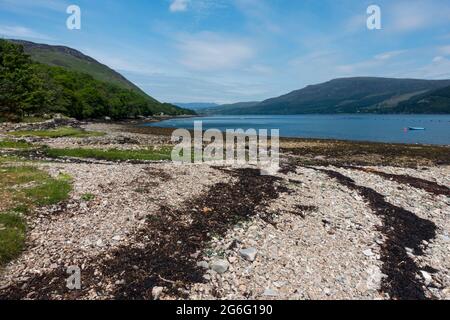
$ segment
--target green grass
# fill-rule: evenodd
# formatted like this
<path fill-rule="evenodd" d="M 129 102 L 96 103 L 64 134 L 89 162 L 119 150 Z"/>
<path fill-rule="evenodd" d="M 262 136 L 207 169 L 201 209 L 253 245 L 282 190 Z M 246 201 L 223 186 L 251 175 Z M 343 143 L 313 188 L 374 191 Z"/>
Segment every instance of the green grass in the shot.
<path fill-rule="evenodd" d="M 12 167 L 4 167 L 0 168 L 0 188 L 15 186 L 29 183 L 35 181 L 41 181 L 48 177 L 46 173 L 40 170 L 35 167 L 29 166 L 14 166 Z"/>
<path fill-rule="evenodd" d="M 21 121 L 21 122 L 26 123 L 36 123 L 43 122 L 50 119 L 46 119 L 42 117 L 31 116 L 29 117 L 24 117 Z"/>
<path fill-rule="evenodd" d="M 160 149 L 129 150 L 122 150 L 112 149 L 108 150 L 92 149 L 48 149 L 44 152 L 50 157 L 57 158 L 63 157 L 84 158 L 113 161 L 139 160 L 148 161 L 171 160 L 171 147 L 165 147 Z"/>
<path fill-rule="evenodd" d="M 12 162 L 13 163 L 21 161 L 21 159 L 15 156 L 5 155 L 0 155 L 0 164 L 8 163 Z"/>
<path fill-rule="evenodd" d="M 2 201 L 0 205 L 2 212 L 0 212 L 0 265 L 7 263 L 18 256 L 22 250 L 25 242 L 26 234 L 26 224 L 23 216 L 34 209 L 35 206 L 39 206 L 55 204 L 68 198 L 72 188 L 71 183 L 71 177 L 65 174 L 60 174 L 57 178 L 52 177 L 47 173 L 33 166 L 5 166 L 0 168 L 0 197 Z"/>
<path fill-rule="evenodd" d="M 45 179 L 40 183 L 36 186 L 30 188 L 24 189 L 24 195 L 28 198 L 36 205 L 42 206 L 56 204 L 68 198 L 70 191 L 71 193 L 72 187 L 70 181 L 68 177 L 64 175 L 60 175 L 57 179 L 49 178 Z"/>
<path fill-rule="evenodd" d="M 50 175 L 43 171 L 31 166 L 17 166 L 15 167 L 6 167 L 0 168 L 0 194 L 4 201 L 12 206 L 22 205 L 27 207 L 48 205 L 55 204 L 68 198 L 71 188 L 71 177 L 61 174 L 56 178 L 51 177 Z"/>
<path fill-rule="evenodd" d="M 95 199 L 95 195 L 94 195 L 90 193 L 85 193 L 87 194 L 83 194 L 81 197 L 82 200 L 87 202 L 91 201 Z"/>
<path fill-rule="evenodd" d="M 0 148 L 9 149 L 24 149 L 28 148 L 32 146 L 33 145 L 24 141 L 3 140 L 2 140 L 0 142 Z"/>
<path fill-rule="evenodd" d="M 13 259 L 19 256 L 24 247 L 26 235 L 26 224 L 22 215 L 19 208 L 17 211 L 13 210 L 8 212 L 4 212 L 0 213 L 0 265 L 7 263 Z"/>
<path fill-rule="evenodd" d="M 87 137 L 104 136 L 105 134 L 101 132 L 96 132 L 86 131 L 70 127 L 63 127 L 58 129 L 50 130 L 38 130 L 34 131 L 30 130 L 26 131 L 18 131 L 9 133 L 10 135 L 18 137 L 36 137 L 48 138 L 71 137 L 78 138 Z"/>

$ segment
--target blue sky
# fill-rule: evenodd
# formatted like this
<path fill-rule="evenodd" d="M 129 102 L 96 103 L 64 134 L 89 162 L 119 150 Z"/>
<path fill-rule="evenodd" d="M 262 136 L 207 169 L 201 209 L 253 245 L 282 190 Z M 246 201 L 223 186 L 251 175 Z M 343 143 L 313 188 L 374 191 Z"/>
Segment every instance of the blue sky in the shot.
<path fill-rule="evenodd" d="M 7 38 L 18 38 L 45 43 L 66 45 L 78 49 L 117 70 L 157 99 L 168 102 L 215 102 L 222 103 L 260 100 L 280 95 L 305 86 L 339 77 L 358 76 L 376 76 L 436 79 L 450 78 L 450 1 L 446 0 L 262 0 L 55 0 L 0 0 L 0 36 Z M 82 30 L 67 30 L 66 25 L 66 9 L 70 4 L 78 5 L 82 11 Z M 374 3 L 381 8 L 382 30 L 370 30 L 366 27 L 367 7 Z"/>

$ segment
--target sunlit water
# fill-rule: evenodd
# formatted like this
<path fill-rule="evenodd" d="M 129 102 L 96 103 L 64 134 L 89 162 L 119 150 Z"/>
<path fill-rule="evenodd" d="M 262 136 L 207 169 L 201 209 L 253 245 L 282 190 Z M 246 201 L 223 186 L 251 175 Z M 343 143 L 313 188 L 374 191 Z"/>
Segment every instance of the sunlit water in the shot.
<path fill-rule="evenodd" d="M 203 131 L 212 128 L 221 130 L 232 129 L 279 129 L 282 137 L 290 137 L 315 138 L 383 142 L 415 144 L 427 144 L 450 145 L 450 115 L 288 115 L 284 116 L 220 116 L 171 119 L 156 123 L 146 124 L 146 126 L 193 129 L 195 121 L 203 121 Z M 425 131 L 409 131 L 408 127 L 424 127 Z"/>

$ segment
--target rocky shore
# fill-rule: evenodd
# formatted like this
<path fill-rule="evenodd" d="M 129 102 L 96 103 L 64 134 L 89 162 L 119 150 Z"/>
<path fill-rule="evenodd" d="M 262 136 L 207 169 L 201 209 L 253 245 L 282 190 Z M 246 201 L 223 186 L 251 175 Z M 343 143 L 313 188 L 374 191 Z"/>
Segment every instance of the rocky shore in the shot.
<path fill-rule="evenodd" d="M 25 248 L 21 256 L 0 268 L 0 299 L 450 299 L 450 155 L 450 149 L 445 147 L 403 146 L 288 139 L 282 141 L 282 170 L 271 176 L 261 176 L 255 168 L 231 168 L 208 165 L 174 164 L 169 161 L 142 161 L 138 162 L 64 158 L 57 161 L 6 148 L 1 150 L 3 155 L 20 159 L 6 158 L 0 166 L 18 165 L 24 161 L 54 176 L 64 173 L 71 176 L 73 189 L 68 199 L 56 205 L 37 207 L 34 213 L 26 217 L 28 228 Z M 0 128 L 0 138 L 60 149 L 138 150 L 171 145 L 169 131 L 161 129 L 132 127 L 124 124 L 57 121 L 28 127 L 5 125 Z M 50 138 L 30 136 L 18 138 L 8 134 L 18 130 L 46 130 L 68 125 L 90 132 L 102 132 L 102 136 Z M 66 287 L 69 266 L 80 266 L 82 289 L 70 290 Z"/>

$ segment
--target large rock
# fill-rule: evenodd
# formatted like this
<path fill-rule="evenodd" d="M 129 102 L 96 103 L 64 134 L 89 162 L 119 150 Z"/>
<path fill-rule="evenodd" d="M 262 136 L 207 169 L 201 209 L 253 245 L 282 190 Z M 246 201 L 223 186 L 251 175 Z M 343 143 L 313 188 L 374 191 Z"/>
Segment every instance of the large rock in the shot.
<path fill-rule="evenodd" d="M 199 262 L 198 261 L 197 266 L 204 269 L 209 269 L 209 263 L 205 261 L 200 261 L 202 262 Z"/>
<path fill-rule="evenodd" d="M 253 248 L 248 248 L 246 249 L 241 249 L 239 252 L 241 256 L 242 257 L 246 260 L 251 262 L 255 261 L 258 252 L 257 249 Z"/>
<path fill-rule="evenodd" d="M 162 287 L 154 287 L 152 290 L 152 296 L 154 300 L 159 300 L 160 297 L 164 290 L 164 288 Z"/>
<path fill-rule="evenodd" d="M 220 259 L 218 260 L 216 260 L 211 263 L 211 269 L 216 272 L 220 274 L 222 274 L 228 271 L 229 265 L 229 264 L 226 260 Z"/>

